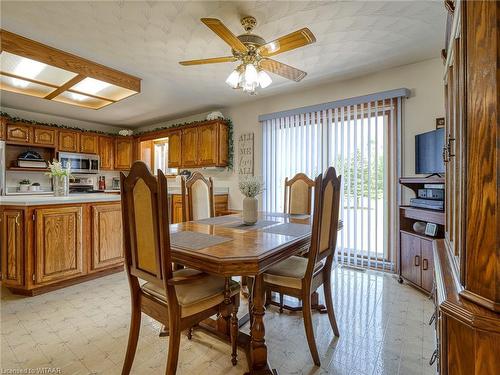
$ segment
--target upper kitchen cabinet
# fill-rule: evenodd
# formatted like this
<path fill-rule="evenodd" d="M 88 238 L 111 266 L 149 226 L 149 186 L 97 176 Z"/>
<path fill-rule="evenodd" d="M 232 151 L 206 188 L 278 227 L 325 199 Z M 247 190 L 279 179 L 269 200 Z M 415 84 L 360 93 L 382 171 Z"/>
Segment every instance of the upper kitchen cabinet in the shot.
<path fill-rule="evenodd" d="M 85 153 L 93 154 L 97 154 L 98 152 L 98 137 L 96 134 L 88 133 L 81 133 L 80 136 L 80 152 Z"/>
<path fill-rule="evenodd" d="M 168 168 L 176 168 L 181 167 L 182 159 L 181 146 L 182 138 L 181 134 L 182 134 L 181 130 L 177 130 L 171 132 L 168 137 Z"/>
<path fill-rule="evenodd" d="M 15 123 L 7 123 L 6 128 L 6 141 L 12 143 L 31 143 L 32 139 L 32 128 L 29 124 Z"/>
<path fill-rule="evenodd" d="M 79 136 L 79 132 L 75 131 L 67 130 L 60 130 L 58 140 L 58 150 L 66 152 L 79 152 L 80 149 L 79 144 L 80 137 Z"/>
<path fill-rule="evenodd" d="M 5 135 L 6 119 L 3 117 L 1 117 L 0 120 L 0 140 L 5 140 Z"/>
<path fill-rule="evenodd" d="M 115 140 L 115 151 L 114 168 L 118 170 L 129 170 L 133 162 L 133 138 L 129 137 L 117 137 Z"/>
<path fill-rule="evenodd" d="M 98 136 L 98 153 L 100 157 L 100 169 L 105 170 L 113 170 L 114 168 L 114 138 L 110 136 Z"/>
<path fill-rule="evenodd" d="M 33 143 L 37 145 L 44 146 L 55 147 L 57 140 L 57 133 L 56 129 L 47 127 L 33 127 Z"/>
<path fill-rule="evenodd" d="M 190 127 L 182 130 L 181 143 L 181 166 L 185 168 L 198 166 L 198 127 Z"/>

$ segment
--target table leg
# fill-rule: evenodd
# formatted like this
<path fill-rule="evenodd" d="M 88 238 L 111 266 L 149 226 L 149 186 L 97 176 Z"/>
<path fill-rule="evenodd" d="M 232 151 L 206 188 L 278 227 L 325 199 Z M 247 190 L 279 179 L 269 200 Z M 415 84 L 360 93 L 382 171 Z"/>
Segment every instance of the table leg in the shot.
<path fill-rule="evenodd" d="M 265 309 L 264 305 L 265 301 L 265 293 L 263 279 L 263 275 L 262 274 L 255 276 L 253 299 L 252 298 L 253 307 L 253 321 L 251 327 L 250 359 L 251 365 L 250 374 L 276 374 L 276 370 L 271 370 L 268 364 L 267 355 L 267 347 L 265 343 L 265 328 L 264 321 Z"/>

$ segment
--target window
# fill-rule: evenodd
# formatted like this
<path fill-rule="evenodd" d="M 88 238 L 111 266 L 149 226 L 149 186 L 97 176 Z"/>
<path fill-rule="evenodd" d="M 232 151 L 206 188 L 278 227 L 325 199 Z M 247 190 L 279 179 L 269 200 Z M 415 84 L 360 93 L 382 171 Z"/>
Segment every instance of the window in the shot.
<path fill-rule="evenodd" d="M 157 139 L 152 142 L 154 147 L 153 151 L 154 155 L 154 169 L 155 171 L 159 169 L 163 171 L 166 174 L 177 174 L 177 168 L 168 168 L 168 138 L 163 138 L 161 139 Z"/>
<path fill-rule="evenodd" d="M 335 102 L 313 107 L 314 111 L 309 111 L 305 108 L 260 117 L 263 127 L 263 173 L 265 188 L 263 202 L 265 211 L 283 212 L 284 180 L 302 172 L 313 178 L 330 166 L 335 166 L 338 175 L 342 175 L 342 188 L 340 217 L 344 225 L 337 238 L 337 260 L 342 263 L 373 268 L 393 269 L 398 236 L 390 229 L 396 226 L 398 195 L 399 156 L 398 138 L 400 123 L 399 116 L 402 98 L 393 96 L 380 99 L 353 98 L 350 103 L 339 105 Z"/>

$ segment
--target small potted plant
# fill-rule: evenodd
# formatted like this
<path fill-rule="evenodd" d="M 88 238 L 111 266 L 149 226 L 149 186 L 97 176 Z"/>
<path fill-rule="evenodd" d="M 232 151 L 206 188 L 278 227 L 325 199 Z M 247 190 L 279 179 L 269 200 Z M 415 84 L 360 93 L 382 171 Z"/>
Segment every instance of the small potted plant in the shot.
<path fill-rule="evenodd" d="M 240 178 L 239 185 L 239 190 L 245 197 L 243 200 L 243 211 L 242 215 L 244 224 L 247 225 L 253 225 L 257 222 L 258 216 L 258 201 L 256 197 L 264 191 L 264 186 L 260 179 L 253 176 L 249 176 Z"/>
<path fill-rule="evenodd" d="M 71 172 L 71 167 L 69 162 L 67 163 L 65 168 L 63 168 L 62 164 L 59 160 L 54 159 L 52 163 L 47 163 L 50 171 L 45 174 L 52 177 L 54 196 L 65 196 L 69 195 L 69 178 L 72 177 Z"/>
<path fill-rule="evenodd" d="M 34 182 L 34 184 L 33 182 L 29 188 L 30 191 L 40 191 L 41 187 L 40 189 L 40 183 L 36 182 Z"/>
<path fill-rule="evenodd" d="M 19 182 L 19 191 L 23 192 L 27 192 L 31 183 L 29 179 L 24 179 Z"/>

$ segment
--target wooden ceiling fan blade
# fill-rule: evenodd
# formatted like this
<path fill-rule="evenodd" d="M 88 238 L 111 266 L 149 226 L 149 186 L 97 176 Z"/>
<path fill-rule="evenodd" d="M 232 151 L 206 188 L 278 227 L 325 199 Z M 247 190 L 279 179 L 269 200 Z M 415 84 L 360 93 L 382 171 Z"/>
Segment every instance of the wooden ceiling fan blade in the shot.
<path fill-rule="evenodd" d="M 279 75 L 283 77 L 294 81 L 299 82 L 307 75 L 307 73 L 298 69 L 283 63 L 277 61 L 272 59 L 265 59 L 260 61 L 261 68 L 272 73 Z"/>
<path fill-rule="evenodd" d="M 218 63 L 233 62 L 238 60 L 233 56 L 227 56 L 225 57 L 220 57 L 204 59 L 182 61 L 178 63 L 184 66 L 197 65 L 209 64 Z"/>
<path fill-rule="evenodd" d="M 223 24 L 220 20 L 212 18 L 202 18 L 201 21 L 222 39 L 232 48 L 240 52 L 247 52 L 248 50 L 246 46 Z"/>
<path fill-rule="evenodd" d="M 268 57 L 292 50 L 314 43 L 316 39 L 313 33 L 307 28 L 303 28 L 274 40 L 258 48 L 258 53 L 264 57 Z"/>

